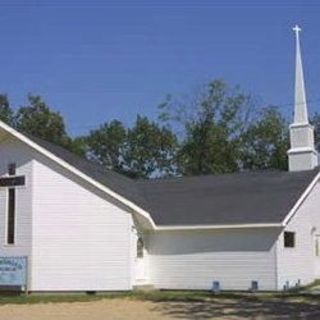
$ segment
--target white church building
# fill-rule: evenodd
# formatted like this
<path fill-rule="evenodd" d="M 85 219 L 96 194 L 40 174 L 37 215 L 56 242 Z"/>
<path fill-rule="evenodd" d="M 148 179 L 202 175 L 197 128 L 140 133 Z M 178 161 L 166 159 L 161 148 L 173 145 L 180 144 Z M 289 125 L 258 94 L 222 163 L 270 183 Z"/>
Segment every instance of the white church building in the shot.
<path fill-rule="evenodd" d="M 308 120 L 299 38 L 300 29 L 296 26 L 296 73 L 294 121 L 290 128 L 291 148 L 288 152 L 289 171 L 248 172 L 222 175 L 135 181 L 80 158 L 61 148 L 39 139 L 24 135 L 0 121 L 0 256 L 8 261 L 13 257 L 27 257 L 27 289 L 32 292 L 97 291 L 118 291 L 129 290 L 142 285 L 150 285 L 157 289 L 211 289 L 213 282 L 219 282 L 221 290 L 247 290 L 254 285 L 260 290 L 276 290 L 308 284 L 320 276 L 320 177 L 317 152 L 314 146 L 314 131 Z M 0 269 L 0 279 L 10 269 Z"/>

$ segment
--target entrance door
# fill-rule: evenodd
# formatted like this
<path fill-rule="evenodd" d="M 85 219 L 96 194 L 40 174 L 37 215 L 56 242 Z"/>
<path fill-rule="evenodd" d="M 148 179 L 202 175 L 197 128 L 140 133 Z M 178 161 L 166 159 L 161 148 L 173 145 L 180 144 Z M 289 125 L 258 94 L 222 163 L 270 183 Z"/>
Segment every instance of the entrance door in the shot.
<path fill-rule="evenodd" d="M 143 285 L 146 283 L 147 277 L 147 267 L 146 263 L 147 257 L 143 235 L 137 228 L 133 228 L 133 235 L 132 240 L 133 238 L 134 268 L 133 270 L 134 274 L 134 281 L 135 285 L 139 285 L 139 284 Z"/>
<path fill-rule="evenodd" d="M 315 276 L 320 279 L 320 234 L 316 234 L 318 235 L 315 235 Z"/>
<path fill-rule="evenodd" d="M 145 256 L 145 251 L 143 238 L 140 236 L 137 237 L 136 248 L 136 281 L 138 282 L 142 282 L 145 280 L 146 276 Z"/>

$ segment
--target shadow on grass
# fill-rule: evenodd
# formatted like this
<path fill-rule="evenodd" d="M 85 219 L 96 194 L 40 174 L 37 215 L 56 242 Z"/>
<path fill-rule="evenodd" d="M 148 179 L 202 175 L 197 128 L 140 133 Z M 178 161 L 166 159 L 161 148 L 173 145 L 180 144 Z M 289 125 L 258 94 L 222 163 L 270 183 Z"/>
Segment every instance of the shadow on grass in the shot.
<path fill-rule="evenodd" d="M 13 297 L 4 296 L 0 298 L 0 305 L 11 304 L 61 303 L 84 302 L 112 299 L 132 300 L 149 301 L 153 302 L 152 311 L 156 311 L 164 316 L 176 319 L 196 320 L 219 319 L 262 319 L 309 319 L 320 320 L 320 295 L 308 294 L 303 294 L 298 292 L 278 293 L 222 293 L 216 296 L 209 292 L 193 291 L 155 291 L 151 292 L 137 292 L 115 293 L 92 295 L 37 295 Z"/>
<path fill-rule="evenodd" d="M 207 301 L 169 302 L 170 301 L 157 303 L 153 310 L 159 312 L 165 316 L 169 316 L 176 319 L 233 319 L 315 319 L 320 320 L 320 299 L 312 297 L 309 299 L 302 299 L 296 298 L 292 297 L 272 298 L 246 297 L 239 298 L 213 298 Z"/>

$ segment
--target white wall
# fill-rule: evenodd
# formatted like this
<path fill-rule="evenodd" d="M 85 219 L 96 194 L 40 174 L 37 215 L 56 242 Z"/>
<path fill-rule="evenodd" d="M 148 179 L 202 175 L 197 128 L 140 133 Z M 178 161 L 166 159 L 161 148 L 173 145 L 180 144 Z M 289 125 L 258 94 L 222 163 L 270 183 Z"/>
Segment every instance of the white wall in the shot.
<path fill-rule="evenodd" d="M 295 248 L 284 248 L 284 244 L 283 233 L 279 237 L 277 246 L 278 248 L 278 287 L 280 291 L 288 280 L 290 286 L 294 286 L 300 279 L 302 286 L 315 280 L 315 259 L 320 259 L 315 257 L 315 235 L 320 233 L 320 186 L 318 182 L 313 190 L 298 210 L 285 229 L 285 231 L 291 231 L 296 233 L 295 238 L 296 243 Z"/>
<path fill-rule="evenodd" d="M 275 229 L 256 228 L 258 229 L 236 229 L 205 231 L 172 231 L 151 233 L 148 238 L 148 247 L 150 270 L 150 280 L 157 288 L 168 289 L 210 289 L 213 281 L 219 280 L 223 290 L 247 290 L 250 286 L 252 280 L 257 280 L 261 290 L 276 290 L 276 276 L 275 243 L 280 231 Z"/>
<path fill-rule="evenodd" d="M 16 188 L 16 206 L 15 245 L 6 245 L 6 229 L 7 207 L 8 200 L 7 193 L 7 188 L 0 188 L 0 256 L 29 256 L 29 266 L 31 266 L 31 253 L 32 239 L 31 235 L 32 231 L 32 183 L 32 158 L 30 155 L 29 149 L 23 144 L 13 139 L 8 139 L 0 143 L 0 176 L 4 176 L 8 174 L 8 163 L 16 163 L 17 167 L 16 174 L 26 176 L 26 186 L 21 186 Z"/>
<path fill-rule="evenodd" d="M 132 216 L 118 206 L 108 201 L 99 193 L 70 174 L 65 172 L 50 161 L 38 155 L 34 163 L 33 232 L 33 254 L 32 291 L 72 291 L 83 290 L 87 291 L 94 290 L 129 290 L 132 284 L 131 273 L 132 258 L 130 252 L 132 220 Z"/>

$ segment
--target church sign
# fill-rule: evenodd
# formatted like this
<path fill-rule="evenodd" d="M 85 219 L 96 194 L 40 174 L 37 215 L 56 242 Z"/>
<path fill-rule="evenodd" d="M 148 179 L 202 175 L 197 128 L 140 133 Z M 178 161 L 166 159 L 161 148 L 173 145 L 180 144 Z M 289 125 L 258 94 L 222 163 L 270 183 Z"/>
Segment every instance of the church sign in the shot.
<path fill-rule="evenodd" d="M 20 286 L 26 288 L 27 282 L 27 257 L 23 256 L 24 257 L 6 257 L 0 256 L 0 286 Z"/>
<path fill-rule="evenodd" d="M 25 185 L 25 177 L 23 176 L 16 176 L 14 177 L 8 177 L 0 178 L 0 187 L 8 187 L 21 186 Z"/>

